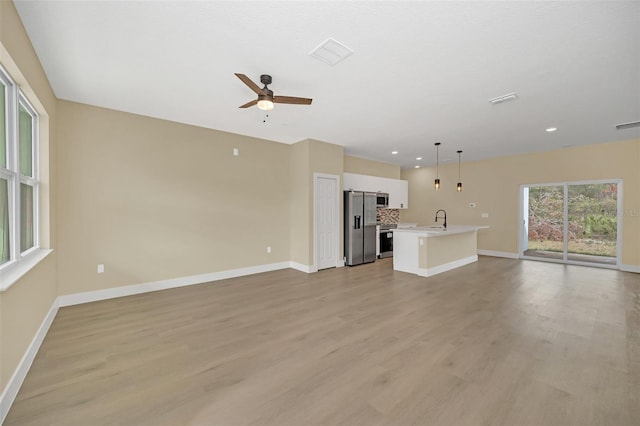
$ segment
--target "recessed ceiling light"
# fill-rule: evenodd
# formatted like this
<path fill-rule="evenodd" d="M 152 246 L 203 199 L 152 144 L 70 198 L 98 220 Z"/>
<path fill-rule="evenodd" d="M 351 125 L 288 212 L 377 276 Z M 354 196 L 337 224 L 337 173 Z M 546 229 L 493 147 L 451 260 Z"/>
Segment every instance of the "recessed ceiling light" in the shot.
<path fill-rule="evenodd" d="M 398 151 L 393 151 L 391 152 L 393 155 L 397 155 L 398 153 Z"/>
<path fill-rule="evenodd" d="M 420 165 L 416 165 L 416 166 L 413 167 L 417 169 L 421 167 Z"/>
<path fill-rule="evenodd" d="M 546 129 L 546 132 L 554 132 L 558 129 L 555 127 L 550 127 Z"/>
<path fill-rule="evenodd" d="M 420 161 L 421 159 L 422 161 L 422 157 L 416 157 L 416 160 Z"/>

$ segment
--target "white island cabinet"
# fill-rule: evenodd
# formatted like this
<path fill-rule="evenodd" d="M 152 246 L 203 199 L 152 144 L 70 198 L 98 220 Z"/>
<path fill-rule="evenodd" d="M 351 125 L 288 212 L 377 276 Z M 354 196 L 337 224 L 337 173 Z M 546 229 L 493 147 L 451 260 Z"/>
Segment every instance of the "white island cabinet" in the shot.
<path fill-rule="evenodd" d="M 432 226 L 427 226 L 393 230 L 394 234 L 393 266 L 394 270 L 411 273 L 427 277 L 451 270 L 477 261 L 477 230 L 489 227 L 458 225 L 451 225 L 445 230 L 440 227 Z"/>

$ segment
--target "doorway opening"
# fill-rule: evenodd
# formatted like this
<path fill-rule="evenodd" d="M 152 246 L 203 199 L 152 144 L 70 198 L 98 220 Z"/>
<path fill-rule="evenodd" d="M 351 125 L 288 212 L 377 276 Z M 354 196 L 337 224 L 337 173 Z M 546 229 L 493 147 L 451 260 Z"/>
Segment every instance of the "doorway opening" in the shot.
<path fill-rule="evenodd" d="M 619 266 L 622 221 L 620 221 L 622 181 L 618 180 L 602 181 L 570 182 L 551 184 L 525 185 L 521 186 L 522 226 L 520 249 L 520 258 L 615 268 Z"/>

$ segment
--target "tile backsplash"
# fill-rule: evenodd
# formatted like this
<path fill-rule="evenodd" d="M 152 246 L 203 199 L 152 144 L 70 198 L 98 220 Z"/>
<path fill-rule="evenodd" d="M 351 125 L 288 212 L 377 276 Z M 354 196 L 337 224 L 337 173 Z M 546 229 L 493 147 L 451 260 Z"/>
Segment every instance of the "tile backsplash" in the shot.
<path fill-rule="evenodd" d="M 376 216 L 377 216 L 377 221 L 383 224 L 398 224 L 400 217 L 400 209 L 392 209 L 378 208 Z"/>

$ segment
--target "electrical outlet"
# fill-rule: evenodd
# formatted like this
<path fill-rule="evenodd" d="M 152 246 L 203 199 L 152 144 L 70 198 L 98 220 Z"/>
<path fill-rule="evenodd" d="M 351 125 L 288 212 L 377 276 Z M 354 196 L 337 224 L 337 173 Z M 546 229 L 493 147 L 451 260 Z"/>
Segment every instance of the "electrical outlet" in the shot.
<path fill-rule="evenodd" d="M 233 156 L 239 156 L 239 150 L 238 148 L 234 148 L 233 151 Z"/>
<path fill-rule="evenodd" d="M 104 273 L 104 264 L 98 264 L 97 267 L 97 273 L 99 274 Z"/>
<path fill-rule="evenodd" d="M 483 218 L 487 218 L 489 217 L 489 213 L 482 213 L 481 216 Z"/>
<path fill-rule="evenodd" d="M 271 253 L 271 246 L 268 246 L 267 249 L 267 253 Z"/>

